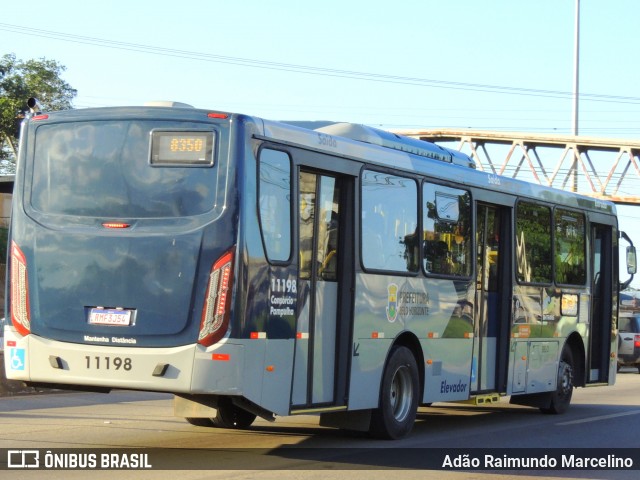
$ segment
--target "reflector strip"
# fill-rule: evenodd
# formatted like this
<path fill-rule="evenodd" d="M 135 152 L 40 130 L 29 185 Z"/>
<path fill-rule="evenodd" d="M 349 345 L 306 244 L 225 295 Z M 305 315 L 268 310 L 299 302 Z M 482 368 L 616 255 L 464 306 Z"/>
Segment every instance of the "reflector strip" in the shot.
<path fill-rule="evenodd" d="M 49 115 L 45 114 L 39 114 L 41 115 L 36 115 L 32 117 L 32 120 L 35 121 L 45 120 L 49 118 Z"/>
<path fill-rule="evenodd" d="M 371 337 L 373 339 L 381 339 L 385 338 L 385 336 L 384 332 L 372 332 Z"/>
<path fill-rule="evenodd" d="M 267 337 L 267 336 L 266 332 L 251 332 L 250 337 L 252 339 L 266 339 Z"/>
<path fill-rule="evenodd" d="M 215 354 L 216 353 L 212 354 L 212 360 L 219 361 L 229 361 L 230 359 L 230 354 L 219 354 L 221 353 Z"/>
<path fill-rule="evenodd" d="M 297 339 L 309 339 L 309 333 L 307 332 L 298 332 L 296 336 Z"/>
<path fill-rule="evenodd" d="M 431 339 L 438 338 L 439 338 L 439 334 L 436 332 L 429 332 L 427 336 Z"/>
<path fill-rule="evenodd" d="M 208 118 L 223 119 L 227 119 L 229 115 L 227 114 L 221 113 L 217 113 L 211 112 L 207 114 Z"/>

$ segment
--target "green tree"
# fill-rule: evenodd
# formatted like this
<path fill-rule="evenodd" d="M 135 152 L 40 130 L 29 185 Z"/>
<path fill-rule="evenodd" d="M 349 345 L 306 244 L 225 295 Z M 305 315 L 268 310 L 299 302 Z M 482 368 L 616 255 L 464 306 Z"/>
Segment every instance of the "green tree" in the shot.
<path fill-rule="evenodd" d="M 37 98 L 42 109 L 46 111 L 64 110 L 72 107 L 72 101 L 78 92 L 59 76 L 66 68 L 53 60 L 42 59 L 24 61 L 17 59 L 14 54 L 6 54 L 0 58 L 0 174 L 12 173 L 17 152 L 19 122 L 28 110 L 26 102 L 29 97 Z"/>

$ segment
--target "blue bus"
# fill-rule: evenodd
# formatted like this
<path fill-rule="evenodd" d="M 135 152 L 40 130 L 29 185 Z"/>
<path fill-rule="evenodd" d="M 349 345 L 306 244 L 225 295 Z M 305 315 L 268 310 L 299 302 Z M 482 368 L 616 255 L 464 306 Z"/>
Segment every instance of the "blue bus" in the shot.
<path fill-rule="evenodd" d="M 32 385 L 80 390 L 131 389 L 175 393 L 175 412 L 193 424 L 248 429 L 257 416 L 273 421 L 277 416 L 316 414 L 322 425 L 371 433 L 375 437 L 395 439 L 410 434 L 419 408 L 437 402 L 494 402 L 502 397 L 555 414 L 567 410 L 574 388 L 615 383 L 620 240 L 615 204 L 479 171 L 469 157 L 457 151 L 360 125 L 332 124 L 313 130 L 293 124 L 177 104 L 75 110 L 32 114 L 22 124 L 9 237 L 7 311 L 4 337 L 6 377 Z M 635 249 L 628 247 L 629 273 L 634 273 Z"/>

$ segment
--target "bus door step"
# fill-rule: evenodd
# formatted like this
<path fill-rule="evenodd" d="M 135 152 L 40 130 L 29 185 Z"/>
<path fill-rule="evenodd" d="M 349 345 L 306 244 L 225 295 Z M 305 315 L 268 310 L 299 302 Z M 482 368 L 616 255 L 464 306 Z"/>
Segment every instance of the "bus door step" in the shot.
<path fill-rule="evenodd" d="M 497 393 L 491 393 L 487 394 L 476 395 L 467 400 L 452 402 L 455 403 L 467 404 L 476 405 L 486 405 L 500 402 L 500 395 Z"/>

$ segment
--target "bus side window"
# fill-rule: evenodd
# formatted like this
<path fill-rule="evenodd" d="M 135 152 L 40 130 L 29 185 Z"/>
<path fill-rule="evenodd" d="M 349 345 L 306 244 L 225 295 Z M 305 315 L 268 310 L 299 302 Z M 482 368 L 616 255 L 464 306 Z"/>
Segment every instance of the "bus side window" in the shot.
<path fill-rule="evenodd" d="M 414 272 L 418 270 L 417 250 L 414 245 L 418 223 L 417 202 L 417 186 L 415 180 L 382 172 L 364 171 L 362 181 L 362 259 L 364 267 L 368 269 L 402 272 Z"/>
<path fill-rule="evenodd" d="M 363 210 L 362 215 L 362 257 L 364 265 L 370 268 L 384 268 L 385 262 L 385 252 L 382 237 L 382 232 L 384 232 L 384 219 L 380 213 L 375 210 L 375 207 L 369 207 L 369 210 Z"/>
<path fill-rule="evenodd" d="M 520 201 L 517 206 L 516 217 L 516 243 L 517 281 L 525 283 L 551 283 L 552 277 L 552 255 L 551 232 L 551 212 L 549 207 Z"/>
<path fill-rule="evenodd" d="M 265 148 L 259 154 L 259 209 L 261 230 L 268 259 L 272 261 L 286 261 L 290 258 L 291 248 L 291 162 L 288 154 L 282 151 L 278 151 Z"/>
<path fill-rule="evenodd" d="M 586 281 L 586 266 L 585 243 L 586 234 L 585 229 L 585 220 L 584 215 L 579 213 L 565 210 L 557 208 L 554 216 L 555 224 L 555 259 L 556 265 L 555 275 L 557 284 L 584 285 Z"/>
<path fill-rule="evenodd" d="M 462 190 L 429 183 L 425 183 L 423 187 L 423 237 L 424 269 L 426 273 L 469 277 L 471 273 L 472 261 L 471 250 L 472 243 L 471 230 L 471 201 L 469 192 Z"/>

